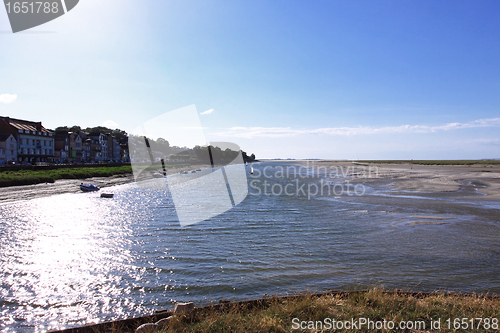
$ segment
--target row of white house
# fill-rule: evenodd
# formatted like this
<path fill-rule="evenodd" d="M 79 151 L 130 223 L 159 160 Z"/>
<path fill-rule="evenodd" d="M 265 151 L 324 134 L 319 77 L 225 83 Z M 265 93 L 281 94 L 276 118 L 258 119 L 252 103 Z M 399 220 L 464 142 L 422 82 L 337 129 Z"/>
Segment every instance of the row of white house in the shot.
<path fill-rule="evenodd" d="M 124 142 L 119 142 L 114 136 L 104 133 L 89 133 L 81 132 L 77 133 L 67 132 L 53 132 L 43 127 L 41 122 L 34 122 L 7 117 L 0 116 L 0 164 L 5 164 L 11 162 L 23 164 L 30 164 L 40 162 L 56 162 L 69 163 L 118 161 L 119 160 L 128 161 L 128 145 Z"/>

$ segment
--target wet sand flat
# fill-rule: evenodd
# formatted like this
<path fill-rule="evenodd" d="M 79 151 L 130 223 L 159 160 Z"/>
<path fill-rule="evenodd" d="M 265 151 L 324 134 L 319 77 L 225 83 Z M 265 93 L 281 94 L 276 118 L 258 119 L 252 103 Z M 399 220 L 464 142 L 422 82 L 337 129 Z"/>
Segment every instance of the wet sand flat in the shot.
<path fill-rule="evenodd" d="M 396 190 L 420 192 L 456 192 L 466 189 L 468 191 L 462 191 L 464 197 L 471 196 L 493 200 L 500 200 L 500 166 L 479 164 L 473 165 L 427 165 L 393 164 L 362 163 L 356 162 L 314 161 L 300 161 L 300 165 L 306 165 L 310 168 L 322 168 L 328 170 L 341 171 L 343 176 L 347 176 L 352 183 L 379 184 L 387 184 L 391 189 Z"/>

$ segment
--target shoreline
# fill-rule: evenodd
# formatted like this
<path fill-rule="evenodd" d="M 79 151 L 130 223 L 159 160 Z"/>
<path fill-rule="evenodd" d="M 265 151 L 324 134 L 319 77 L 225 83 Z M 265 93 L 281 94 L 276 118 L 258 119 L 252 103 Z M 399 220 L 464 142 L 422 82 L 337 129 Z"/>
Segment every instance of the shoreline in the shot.
<path fill-rule="evenodd" d="M 375 163 L 320 161 L 297 161 L 299 165 L 306 166 L 320 170 L 326 170 L 335 174 L 347 177 L 352 184 L 376 185 L 385 187 L 387 191 L 404 194 L 411 193 L 438 193 L 458 195 L 464 198 L 495 200 L 500 200 L 500 165 L 431 165 Z"/>
<path fill-rule="evenodd" d="M 284 329 L 288 323 L 290 327 L 293 322 L 291 312 L 295 315 L 298 309 L 306 310 L 301 319 L 308 321 L 334 317 L 338 320 L 354 320 L 360 317 L 371 317 L 365 311 L 378 312 L 378 317 L 393 320 L 397 315 L 404 320 L 412 319 L 416 322 L 428 319 L 431 312 L 443 320 L 442 325 L 446 325 L 446 319 L 460 317 L 453 312 L 458 311 L 461 317 L 467 316 L 471 318 L 478 317 L 476 312 L 485 310 L 489 312 L 496 309 L 496 304 L 500 303 L 500 296 L 495 294 L 456 293 L 443 291 L 427 292 L 415 292 L 396 289 L 388 290 L 378 287 L 373 287 L 368 289 L 356 290 L 334 290 L 318 293 L 305 293 L 283 296 L 272 296 L 264 298 L 241 301 L 233 301 L 222 299 L 216 304 L 198 307 L 193 306 L 192 310 L 157 310 L 151 314 L 99 323 L 91 323 L 76 327 L 48 331 L 48 333 L 90 333 L 114 331 L 125 332 L 139 332 L 205 331 L 204 323 L 209 322 L 211 326 L 215 320 L 219 320 L 219 328 L 225 327 L 234 329 L 235 324 L 248 324 L 247 316 L 263 316 L 270 319 L 266 321 L 258 320 L 249 324 L 255 326 L 242 328 L 262 329 L 261 325 L 267 325 L 277 317 L 281 317 L 280 328 Z M 429 332 L 429 326 L 418 329 L 408 329 L 404 332 Z M 450 304 L 454 304 L 453 310 L 445 307 Z M 490 313 L 490 317 L 496 318 L 498 314 Z M 267 313 L 270 308 L 274 310 Z M 414 313 L 409 312 L 410 308 Z M 269 328 L 278 328 L 274 326 Z"/>
<path fill-rule="evenodd" d="M 73 193 L 83 193 L 80 189 L 79 185 L 83 182 L 88 183 L 94 183 L 102 189 L 110 186 L 126 184 L 134 181 L 131 173 L 129 174 L 116 175 L 108 177 L 94 177 L 86 179 L 65 179 L 57 180 L 53 183 L 43 183 L 32 185 L 23 185 L 4 187 L 0 188 L 0 204 L 23 200 L 27 200 L 60 194 Z"/>
<path fill-rule="evenodd" d="M 60 194 L 75 193 L 83 193 L 80 189 L 79 185 L 82 183 L 92 183 L 98 186 L 101 190 L 113 186 L 126 184 L 135 182 L 134 177 L 132 172 L 105 177 L 94 177 L 82 179 L 59 179 L 52 183 L 41 183 L 30 185 L 19 185 L 3 187 L 0 187 L 0 205 L 3 204 L 24 200 L 28 200 Z M 167 173 L 169 174 L 192 170 L 194 166 L 175 166 L 167 169 Z M 161 172 L 161 166 L 157 169 Z"/>
<path fill-rule="evenodd" d="M 319 170 L 346 175 L 352 184 L 362 184 L 370 186 L 376 185 L 385 187 L 387 191 L 404 194 L 413 193 L 432 193 L 457 194 L 465 198 L 488 200 L 500 200 L 500 165 L 491 166 L 487 168 L 483 165 L 426 165 L 362 163 L 358 162 L 342 161 L 338 162 L 318 160 L 310 161 L 290 161 L 276 160 L 275 162 L 295 163 L 301 166 L 308 166 Z M 0 203 L 31 199 L 65 193 L 80 193 L 79 184 L 83 182 L 93 183 L 102 188 L 134 182 L 133 173 L 127 173 L 105 177 L 95 177 L 84 179 L 63 179 L 57 180 L 53 183 L 41 183 L 33 185 L 24 185 L 0 187 Z M 178 173 L 182 171 L 189 171 L 197 166 L 183 166 L 167 168 L 167 174 Z"/>

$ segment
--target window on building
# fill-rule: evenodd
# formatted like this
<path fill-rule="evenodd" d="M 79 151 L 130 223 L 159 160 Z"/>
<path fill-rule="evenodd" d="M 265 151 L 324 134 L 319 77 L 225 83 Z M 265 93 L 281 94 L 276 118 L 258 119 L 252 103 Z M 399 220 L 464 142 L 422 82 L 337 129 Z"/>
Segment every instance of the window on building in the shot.
<path fill-rule="evenodd" d="M 23 133 L 23 130 L 21 129 L 18 130 L 19 133 Z"/>

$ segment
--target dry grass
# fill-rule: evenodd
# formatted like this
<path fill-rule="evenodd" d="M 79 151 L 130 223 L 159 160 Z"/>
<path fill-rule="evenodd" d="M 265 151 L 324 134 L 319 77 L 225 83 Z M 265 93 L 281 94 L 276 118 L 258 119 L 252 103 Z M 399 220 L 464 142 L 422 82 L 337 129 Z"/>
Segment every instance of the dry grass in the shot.
<path fill-rule="evenodd" d="M 320 331 L 320 326 L 316 323 L 316 329 L 292 329 L 293 318 L 298 318 L 302 321 L 322 322 L 325 326 L 325 318 L 330 318 L 339 321 L 357 321 L 361 318 L 368 318 L 373 321 L 393 321 L 396 326 L 402 321 L 419 321 L 425 323 L 425 327 L 419 327 L 424 331 L 430 330 L 430 321 L 441 319 L 441 331 L 471 332 L 470 327 L 453 330 L 454 318 L 500 318 L 500 298 L 474 295 L 432 294 L 407 294 L 395 292 L 387 292 L 380 288 L 374 288 L 369 291 L 322 296 L 306 295 L 294 298 L 270 298 L 257 305 L 239 304 L 228 304 L 221 308 L 213 307 L 198 309 L 190 316 L 179 317 L 174 319 L 168 329 L 160 330 L 161 333 L 174 332 L 295 332 L 305 331 L 312 332 Z M 499 329 L 486 329 L 483 322 L 482 326 L 473 328 L 475 332 L 493 332 Z M 366 326 L 353 330 L 335 330 L 340 332 L 347 331 L 368 332 L 374 330 Z M 445 321 L 451 318 L 451 330 L 446 329 L 449 324 Z M 381 329 L 380 332 L 401 331 L 397 330 Z M 405 330 L 410 333 L 417 330 Z M 474 325 L 479 323 L 476 319 Z"/>

